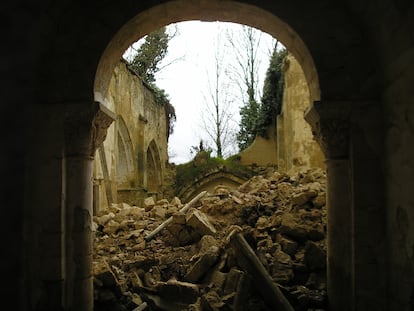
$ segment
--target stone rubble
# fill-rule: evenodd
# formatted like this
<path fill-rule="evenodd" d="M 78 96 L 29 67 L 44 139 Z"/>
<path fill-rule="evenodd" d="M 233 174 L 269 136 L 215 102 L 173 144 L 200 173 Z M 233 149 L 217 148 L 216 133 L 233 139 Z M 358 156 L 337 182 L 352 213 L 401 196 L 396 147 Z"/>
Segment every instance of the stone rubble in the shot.
<path fill-rule="evenodd" d="M 315 169 L 289 176 L 276 171 L 253 177 L 237 189 L 231 190 L 223 186 L 218 186 L 213 193 L 209 193 L 185 213 L 178 211 L 184 206 L 178 198 L 168 201 L 164 199 L 156 202 L 151 198 L 146 199 L 142 207 L 132 206 L 125 203 L 114 204 L 94 217 L 94 257 L 93 261 L 95 310 L 193 310 L 273 310 L 272 306 L 267 306 L 253 282 L 254 277 L 240 267 L 230 242 L 232 234 L 241 232 L 274 282 L 278 286 L 295 310 L 327 310 L 326 277 L 326 178 L 324 170 Z M 148 242 L 145 237 L 171 216 L 173 221 Z"/>

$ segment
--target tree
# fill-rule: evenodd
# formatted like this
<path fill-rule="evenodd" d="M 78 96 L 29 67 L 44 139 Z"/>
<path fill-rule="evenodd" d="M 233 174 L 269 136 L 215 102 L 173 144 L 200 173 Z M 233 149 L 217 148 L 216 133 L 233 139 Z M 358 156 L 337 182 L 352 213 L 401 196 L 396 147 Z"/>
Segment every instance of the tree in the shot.
<path fill-rule="evenodd" d="M 243 25 L 240 33 L 227 32 L 227 39 L 234 52 L 236 64 L 230 67 L 231 75 L 235 84 L 237 84 L 240 90 L 242 106 L 240 109 L 240 117 L 239 130 L 237 134 L 237 142 L 240 150 L 246 149 L 253 141 L 256 135 L 257 129 L 259 104 L 258 100 L 260 97 L 258 85 L 259 78 L 260 59 L 258 59 L 259 50 L 262 32 L 252 27 Z"/>
<path fill-rule="evenodd" d="M 206 134 L 213 143 L 217 158 L 222 158 L 227 154 L 233 143 L 236 125 L 233 120 L 233 109 L 231 109 L 232 97 L 229 88 L 229 82 L 226 75 L 226 58 L 225 60 L 226 51 L 222 47 L 220 33 L 216 39 L 216 43 L 214 49 L 214 62 L 213 71 L 208 74 L 209 77 L 208 82 L 208 96 L 205 96 L 206 108 L 206 113 L 203 114 L 203 127 Z"/>
<path fill-rule="evenodd" d="M 276 43 L 266 74 L 266 77 L 264 81 L 262 98 L 258 116 L 257 134 L 267 139 L 267 128 L 271 125 L 276 125 L 276 118 L 278 114 L 280 114 L 282 108 L 284 88 L 284 76 L 282 68 L 283 62 L 287 54 L 287 50 L 283 48 L 279 50 Z"/>
<path fill-rule="evenodd" d="M 173 129 L 176 118 L 175 110 L 170 102 L 168 94 L 166 94 L 165 90 L 159 88 L 155 83 L 156 79 L 155 74 L 165 67 L 160 67 L 160 64 L 167 54 L 168 50 L 168 42 L 177 34 L 177 30 L 171 34 L 167 33 L 166 27 L 162 27 L 144 37 L 142 43 L 136 51 L 135 49 L 135 54 L 129 62 L 128 67 L 133 71 L 145 82 L 152 88 L 154 96 L 155 102 L 165 107 L 165 109 L 167 120 L 167 140 L 173 132 Z"/>
<path fill-rule="evenodd" d="M 144 42 L 141 44 L 132 60 L 129 65 L 132 70 L 146 82 L 150 84 L 155 82 L 155 75 L 159 70 L 159 63 L 163 60 L 167 53 L 168 49 L 168 44 L 170 37 L 166 31 L 166 27 L 163 27 L 149 34 L 144 38 Z"/>

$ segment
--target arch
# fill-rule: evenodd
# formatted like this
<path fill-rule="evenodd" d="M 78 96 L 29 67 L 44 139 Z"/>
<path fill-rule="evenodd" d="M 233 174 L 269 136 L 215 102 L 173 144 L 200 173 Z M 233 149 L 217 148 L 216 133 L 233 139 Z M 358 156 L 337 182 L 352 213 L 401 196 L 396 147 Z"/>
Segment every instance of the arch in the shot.
<path fill-rule="evenodd" d="M 131 187 L 135 182 L 135 173 L 134 154 L 133 145 L 130 136 L 129 131 L 124 120 L 123 120 L 122 116 L 118 116 L 117 119 L 118 130 L 117 133 L 117 157 L 116 178 L 119 188 L 126 187 Z"/>
<path fill-rule="evenodd" d="M 304 71 L 309 88 L 312 101 L 320 99 L 320 89 L 317 71 L 311 54 L 306 45 L 298 34 L 286 23 L 276 16 L 256 6 L 234 1 L 192 1 L 181 0 L 167 2 L 151 8 L 135 16 L 120 29 L 107 46 L 100 60 L 96 74 L 94 88 L 95 100 L 102 101 L 105 96 L 109 81 L 110 74 L 123 53 L 132 43 L 154 30 L 162 26 L 181 21 L 192 20 L 233 22 L 248 25 L 264 31 L 281 41 L 300 63 Z"/>
<path fill-rule="evenodd" d="M 231 188 L 235 188 L 239 186 L 248 180 L 251 176 L 244 176 L 235 172 L 227 171 L 219 168 L 219 169 L 211 171 L 197 179 L 188 184 L 182 186 L 177 192 L 177 196 L 184 202 L 190 201 L 192 198 L 202 191 L 206 190 L 212 192 L 215 186 L 222 185 L 227 186 Z"/>
<path fill-rule="evenodd" d="M 162 175 L 163 177 L 161 162 L 158 147 L 155 141 L 153 139 L 149 144 L 146 153 L 146 186 L 148 194 L 157 197 L 162 189 Z"/>

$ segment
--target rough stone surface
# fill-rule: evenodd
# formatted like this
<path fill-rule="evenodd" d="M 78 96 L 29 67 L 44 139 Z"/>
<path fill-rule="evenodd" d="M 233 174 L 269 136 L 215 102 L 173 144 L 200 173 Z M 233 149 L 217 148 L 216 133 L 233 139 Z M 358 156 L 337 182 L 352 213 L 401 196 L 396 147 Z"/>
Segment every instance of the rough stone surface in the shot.
<path fill-rule="evenodd" d="M 273 172 L 254 177 L 235 190 L 222 189 L 200 201 L 186 213 L 172 213 L 172 222 L 148 242 L 143 238 L 167 219 L 166 215 L 154 215 L 153 210 L 157 208 L 168 210 L 175 205 L 166 201 L 158 201 L 151 210 L 121 203 L 106 215 L 95 216 L 94 220 L 97 224 L 95 235 L 94 269 L 96 306 L 111 301 L 123 301 L 124 306 L 145 302 L 148 310 L 170 310 L 165 305 L 174 306 L 180 310 L 229 310 L 238 305 L 248 306 L 249 310 L 272 310 L 254 288 L 251 276 L 239 266 L 229 242 L 232 234 L 241 232 L 254 250 L 257 257 L 294 308 L 299 311 L 312 309 L 327 310 L 326 277 L 326 206 L 313 204 L 315 198 L 324 198 L 326 189 L 325 173 L 317 169 L 290 175 Z M 299 201 L 301 208 L 296 208 Z"/>

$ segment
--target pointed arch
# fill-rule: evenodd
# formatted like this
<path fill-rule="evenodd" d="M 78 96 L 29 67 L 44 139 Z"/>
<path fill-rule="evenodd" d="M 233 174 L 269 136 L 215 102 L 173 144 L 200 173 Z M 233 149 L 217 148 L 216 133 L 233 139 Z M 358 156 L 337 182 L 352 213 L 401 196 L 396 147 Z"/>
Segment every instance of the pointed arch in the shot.
<path fill-rule="evenodd" d="M 117 145 L 116 143 L 117 152 L 116 179 L 119 188 L 117 189 L 134 186 L 136 177 L 135 178 L 136 173 L 134 159 L 134 150 L 130 134 L 125 122 L 122 116 L 118 116 L 117 121 L 118 128 L 117 133 Z"/>
<path fill-rule="evenodd" d="M 146 153 L 146 184 L 148 195 L 153 196 L 157 198 L 162 191 L 162 178 L 163 174 L 159 151 L 158 147 L 155 141 L 153 139 L 149 144 Z"/>

